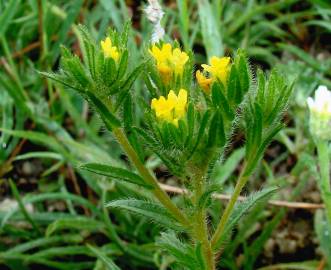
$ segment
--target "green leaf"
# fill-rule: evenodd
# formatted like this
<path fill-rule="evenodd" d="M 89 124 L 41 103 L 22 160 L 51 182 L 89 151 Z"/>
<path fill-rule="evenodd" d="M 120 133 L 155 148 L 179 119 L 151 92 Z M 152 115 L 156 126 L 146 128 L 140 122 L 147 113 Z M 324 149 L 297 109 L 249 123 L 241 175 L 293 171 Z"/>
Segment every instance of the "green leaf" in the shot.
<path fill-rule="evenodd" d="M 0 127 L 0 131 L 7 134 L 17 137 L 23 138 L 39 143 L 48 147 L 56 152 L 60 153 L 65 156 L 65 152 L 66 152 L 65 148 L 58 141 L 58 140 L 51 136 L 44 134 L 46 133 L 32 131 L 16 130 L 9 130 L 1 129 Z"/>
<path fill-rule="evenodd" d="M 218 21 L 215 17 L 210 2 L 207 0 L 198 0 L 198 11 L 200 22 L 204 46 L 206 49 L 208 58 L 211 58 L 213 56 L 220 56 L 224 54 L 224 49 L 221 34 L 219 30 L 220 29 Z"/>
<path fill-rule="evenodd" d="M 128 40 L 129 36 L 129 34 L 132 34 L 131 29 L 132 29 L 132 25 L 131 20 L 127 19 L 127 20 L 124 25 L 123 29 L 120 35 L 120 38 L 121 46 L 127 47 Z"/>
<path fill-rule="evenodd" d="M 125 169 L 115 167 L 103 164 L 95 163 L 88 163 L 80 166 L 80 168 L 97 174 L 110 177 L 115 179 L 115 180 L 119 179 L 133 184 L 147 188 L 152 189 L 153 187 L 145 182 L 140 176 Z"/>
<path fill-rule="evenodd" d="M 251 127 L 253 131 L 253 133 L 252 142 L 253 146 L 257 146 L 261 143 L 262 139 L 263 127 L 263 113 L 261 107 L 258 105 L 260 104 L 255 103 L 254 106 L 254 119 L 250 120 L 253 121 L 253 126 Z"/>
<path fill-rule="evenodd" d="M 281 123 L 271 129 L 264 137 L 262 143 L 260 143 L 260 146 L 257 151 L 255 158 L 256 158 L 255 162 L 254 166 L 252 162 L 251 171 L 253 168 L 254 170 L 255 165 L 262 157 L 263 153 L 274 137 L 284 126 L 284 125 L 285 124 Z M 247 169 L 247 172 L 251 170 L 250 169 Z"/>
<path fill-rule="evenodd" d="M 132 129 L 133 121 L 133 108 L 132 99 L 130 95 L 128 95 L 125 100 L 124 102 L 123 111 L 124 126 L 126 131 L 128 132 Z"/>
<path fill-rule="evenodd" d="M 111 270 L 121 270 L 115 263 L 100 250 L 96 248 L 91 246 L 92 245 L 87 245 L 88 249 L 94 253 L 98 259 L 102 261 L 106 268 L 106 269 Z"/>
<path fill-rule="evenodd" d="M 221 238 L 218 244 L 218 246 L 230 235 L 232 230 L 239 220 L 258 203 L 266 200 L 270 198 L 278 189 L 277 187 L 270 187 L 272 188 L 267 188 L 255 193 L 255 194 L 250 195 L 245 201 L 241 202 L 237 202 L 233 211 L 231 214 L 229 219 L 224 230 L 223 236 Z"/>
<path fill-rule="evenodd" d="M 142 71 L 144 66 L 144 64 L 142 64 L 137 67 L 134 70 L 127 78 L 124 83 L 120 86 L 120 90 L 119 95 L 116 102 L 114 109 L 115 113 L 117 111 L 124 100 L 125 98 L 129 93 L 128 93 L 132 87 L 134 83 Z"/>
<path fill-rule="evenodd" d="M 262 70 L 258 69 L 257 74 L 258 81 L 257 96 L 257 102 L 263 109 L 265 102 L 265 96 L 266 80 L 264 74 Z"/>
<path fill-rule="evenodd" d="M 177 175 L 180 175 L 182 171 L 182 166 L 179 165 L 176 161 L 173 156 L 168 155 L 164 150 L 163 146 L 159 142 L 150 132 L 148 132 L 141 128 L 134 127 L 134 129 L 139 135 L 143 140 L 146 145 L 159 157 L 168 168 L 169 170 Z"/>
<path fill-rule="evenodd" d="M 173 232 L 168 232 L 170 233 L 161 233 L 161 237 L 157 239 L 157 245 L 169 252 L 176 260 L 176 264 L 177 263 L 182 267 L 184 266 L 191 270 L 195 270 L 202 269 L 200 264 L 198 262 L 195 252 L 191 246 L 179 240 Z"/>
<path fill-rule="evenodd" d="M 188 133 L 188 139 L 187 144 L 192 140 L 193 132 L 194 134 L 195 122 L 195 114 L 194 107 L 193 103 L 189 103 L 187 111 L 187 115 Z"/>
<path fill-rule="evenodd" d="M 39 227 L 31 217 L 28 211 L 27 211 L 19 193 L 16 186 L 12 180 L 10 179 L 9 181 L 10 187 L 14 197 L 18 203 L 20 210 L 24 216 L 27 221 L 28 222 L 29 222 L 35 231 L 39 234 L 41 234 L 41 231 Z"/>
<path fill-rule="evenodd" d="M 228 101 L 224 95 L 222 90 L 221 87 L 224 88 L 220 82 L 214 82 L 212 86 L 212 99 L 214 106 L 218 108 L 223 112 L 225 117 L 230 120 L 230 121 L 234 119 L 235 116 L 233 110 L 232 110 Z"/>
<path fill-rule="evenodd" d="M 229 101 L 234 102 L 237 104 L 239 104 L 241 100 L 241 90 L 238 72 L 236 66 L 232 64 L 230 72 L 229 77 L 227 88 L 227 96 L 229 100 Z"/>
<path fill-rule="evenodd" d="M 219 110 L 216 110 L 213 117 L 212 117 L 209 129 L 209 133 L 208 144 L 210 147 L 213 146 L 222 147 L 225 145 L 226 139 L 223 120 L 221 114 Z"/>
<path fill-rule="evenodd" d="M 79 24 L 78 28 L 81 38 L 82 42 L 81 46 L 84 60 L 84 62 L 87 66 L 89 70 L 91 76 L 95 81 L 96 77 L 96 61 L 95 57 L 96 53 L 96 46 L 94 41 L 91 37 L 89 32 L 85 26 Z"/>
<path fill-rule="evenodd" d="M 125 49 L 120 58 L 120 61 L 118 69 L 117 80 L 121 80 L 123 76 L 124 76 L 127 69 L 128 63 L 128 51 L 126 50 Z"/>
<path fill-rule="evenodd" d="M 241 101 L 244 94 L 247 93 L 250 87 L 250 81 L 251 81 L 250 77 L 250 72 L 246 57 L 244 51 L 240 50 L 238 50 L 237 55 L 238 55 L 236 59 L 238 61 L 234 64 L 236 64 L 238 72 L 240 83 L 241 92 L 241 96 L 240 101 Z M 238 104 L 239 103 L 239 99 L 237 99 Z"/>
<path fill-rule="evenodd" d="M 80 93 L 84 93 L 86 91 L 76 85 L 71 81 L 68 80 L 68 77 L 62 74 L 59 74 L 51 72 L 44 72 L 38 71 L 39 74 L 43 76 L 61 84 L 67 87 L 75 90 Z"/>
<path fill-rule="evenodd" d="M 73 79 L 79 84 L 81 89 L 87 89 L 90 83 L 89 77 L 86 74 L 85 68 L 83 66 L 78 57 L 79 56 L 73 56 L 69 58 L 62 58 L 61 65 L 65 73 L 70 74 Z"/>
<path fill-rule="evenodd" d="M 63 235 L 59 235 L 48 237 L 43 237 L 39 238 L 19 244 L 9 249 L 5 252 L 10 254 L 15 253 L 24 253 L 31 250 L 38 248 L 46 247 L 52 245 L 60 243 L 73 243 L 77 244 L 83 242 L 84 238 L 79 234 L 65 234 Z"/>
<path fill-rule="evenodd" d="M 62 219 L 57 220 L 49 225 L 46 230 L 45 235 L 49 236 L 60 230 L 67 229 L 71 229 L 80 231 L 83 230 L 87 230 L 90 232 L 97 232 L 102 230 L 105 228 L 105 224 L 92 218 L 88 218 L 83 216 L 73 216 L 75 217 Z"/>
<path fill-rule="evenodd" d="M 90 92 L 86 92 L 86 94 L 91 102 L 94 106 L 94 107 L 97 111 L 108 129 L 111 130 L 115 127 L 120 127 L 121 125 L 121 123 L 119 119 L 111 113 L 108 109 L 104 104 L 104 103 L 99 100 L 94 94 Z"/>
<path fill-rule="evenodd" d="M 18 7 L 20 6 L 21 0 L 10 0 L 12 1 L 7 1 L 7 4 L 4 10 L 1 11 L 0 20 L 0 37 L 2 37 L 5 33 L 9 25 L 12 21 L 12 19 L 14 16 L 16 12 Z"/>
<path fill-rule="evenodd" d="M 23 203 L 25 204 L 32 203 L 45 202 L 43 201 L 57 200 L 55 201 L 61 200 L 70 201 L 84 207 L 88 208 L 92 212 L 99 217 L 103 217 L 97 207 L 87 200 L 80 196 L 68 193 L 43 193 L 41 194 L 34 194 L 32 197 L 27 195 L 23 199 Z M 1 226 L 0 228 L 3 228 L 10 218 L 14 216 L 18 210 L 19 209 L 12 209 L 11 211 L 7 212 L 5 216 L 1 218 Z M 32 215 L 32 213 L 29 214 Z M 49 214 L 51 213 L 46 213 Z"/>
<path fill-rule="evenodd" d="M 110 57 L 106 58 L 104 58 L 103 71 L 102 69 L 101 76 L 103 80 L 106 85 L 107 86 L 111 88 L 111 87 L 116 79 L 116 64 L 114 60 Z"/>
<path fill-rule="evenodd" d="M 151 97 L 152 98 L 156 98 L 157 96 L 157 92 L 156 88 L 152 85 L 150 77 L 146 74 L 144 72 L 143 77 L 144 81 L 146 86 L 150 93 Z"/>
<path fill-rule="evenodd" d="M 208 109 L 204 114 L 200 123 L 200 125 L 198 133 L 196 137 L 196 140 L 192 149 L 190 152 L 189 156 L 191 156 L 195 151 L 199 145 L 202 138 L 205 133 L 206 128 L 210 118 L 210 112 Z"/>
<path fill-rule="evenodd" d="M 199 199 L 198 204 L 199 209 L 203 209 L 209 207 L 209 206 L 211 202 L 211 196 L 213 193 L 221 190 L 221 186 L 215 184 L 207 187 L 207 188 L 204 192 Z"/>
<path fill-rule="evenodd" d="M 184 229 L 181 226 L 163 206 L 159 204 L 153 202 L 134 199 L 123 199 L 119 200 L 115 200 L 110 202 L 106 205 L 107 207 L 118 208 L 129 211 L 147 218 L 166 228 L 171 228 L 176 230 L 180 230 Z"/>

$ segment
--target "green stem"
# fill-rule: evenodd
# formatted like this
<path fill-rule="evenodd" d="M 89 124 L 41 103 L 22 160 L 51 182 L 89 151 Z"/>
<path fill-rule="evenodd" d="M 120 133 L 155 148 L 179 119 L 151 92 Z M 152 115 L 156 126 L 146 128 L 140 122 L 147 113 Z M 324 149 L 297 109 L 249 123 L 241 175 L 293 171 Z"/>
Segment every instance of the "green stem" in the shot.
<path fill-rule="evenodd" d="M 205 182 L 204 173 L 197 172 L 194 176 L 194 186 L 195 184 L 194 191 L 194 198 L 193 198 L 196 208 L 194 223 L 194 235 L 197 241 L 201 243 L 202 247 L 203 254 L 204 260 L 206 264 L 206 269 L 211 270 L 215 270 L 215 259 L 210 243 L 209 239 L 208 226 L 206 216 L 206 211 L 204 206 L 199 206 L 199 201 L 204 191 Z"/>
<path fill-rule="evenodd" d="M 136 152 L 131 145 L 122 129 L 120 128 L 114 128 L 113 133 L 119 143 L 129 158 L 145 181 L 150 184 L 154 187 L 153 192 L 155 196 L 181 224 L 188 228 L 190 227 L 190 223 L 178 207 L 173 203 L 168 195 L 162 190 L 157 181 L 151 174 L 141 161 Z"/>
<path fill-rule="evenodd" d="M 323 140 L 319 140 L 316 144 L 318 153 L 318 158 L 320 170 L 320 183 L 321 193 L 323 200 L 325 204 L 326 212 L 329 223 L 331 224 L 331 196 L 330 175 L 330 160 L 329 155 L 328 142 Z"/>
<path fill-rule="evenodd" d="M 211 246 L 208 235 L 208 227 L 206 217 L 206 213 L 204 209 L 199 209 L 196 214 L 195 217 L 195 227 L 194 225 L 195 232 L 195 236 L 202 246 L 203 255 L 207 270 L 215 270 L 215 259 Z"/>
<path fill-rule="evenodd" d="M 225 227 L 230 217 L 239 196 L 243 188 L 247 182 L 249 176 L 246 172 L 246 168 L 250 166 L 245 165 L 241 172 L 236 185 L 234 191 L 226 208 L 223 214 L 214 234 L 211 241 L 211 247 L 215 250 L 217 247 L 217 245 L 222 236 L 224 232 Z"/>

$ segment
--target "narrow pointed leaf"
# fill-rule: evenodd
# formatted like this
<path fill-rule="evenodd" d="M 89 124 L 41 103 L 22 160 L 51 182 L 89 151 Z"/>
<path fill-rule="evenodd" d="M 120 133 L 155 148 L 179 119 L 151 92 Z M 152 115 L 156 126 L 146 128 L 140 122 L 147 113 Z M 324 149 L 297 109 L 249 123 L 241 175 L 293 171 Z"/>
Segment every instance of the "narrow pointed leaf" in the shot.
<path fill-rule="evenodd" d="M 115 200 L 108 203 L 105 207 L 118 208 L 129 211 L 138 215 L 143 216 L 149 219 L 166 228 L 170 228 L 178 230 L 182 230 L 182 227 L 180 225 L 165 208 L 161 205 L 153 202 L 134 199 L 122 199 L 120 200 Z"/>
<path fill-rule="evenodd" d="M 120 120 L 116 118 L 106 107 L 93 93 L 89 92 L 86 93 L 86 94 L 100 115 L 106 126 L 109 130 L 112 130 L 112 128 L 121 126 Z"/>
<path fill-rule="evenodd" d="M 91 246 L 92 245 L 87 245 L 88 249 L 95 254 L 97 258 L 101 261 L 102 261 L 106 268 L 104 269 L 111 270 L 121 270 L 109 257 L 100 250 L 96 248 Z"/>
<path fill-rule="evenodd" d="M 140 176 L 125 169 L 115 167 L 103 164 L 95 163 L 86 163 L 88 164 L 84 164 L 79 168 L 101 175 L 110 177 L 116 179 L 125 181 L 134 184 L 148 188 L 152 188 L 152 186 L 146 183 L 145 182 Z"/>

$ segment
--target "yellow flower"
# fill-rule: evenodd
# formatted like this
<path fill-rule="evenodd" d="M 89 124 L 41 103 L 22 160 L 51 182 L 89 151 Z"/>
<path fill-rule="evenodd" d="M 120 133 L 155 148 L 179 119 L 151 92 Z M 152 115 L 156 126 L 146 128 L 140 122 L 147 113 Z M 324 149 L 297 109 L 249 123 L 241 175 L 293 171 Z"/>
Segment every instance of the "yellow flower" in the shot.
<path fill-rule="evenodd" d="M 149 51 L 158 63 L 160 63 L 167 62 L 167 61 L 171 56 L 172 52 L 172 48 L 171 44 L 167 43 L 165 45 L 164 43 L 161 49 L 159 48 L 155 45 L 154 44 L 151 50 L 149 50 Z"/>
<path fill-rule="evenodd" d="M 184 52 L 182 52 L 179 48 L 175 48 L 170 59 L 171 64 L 172 64 L 176 75 L 180 75 L 180 77 L 183 73 L 184 67 L 186 63 L 189 59 L 188 55 Z"/>
<path fill-rule="evenodd" d="M 198 83 L 203 90 L 208 94 L 210 91 L 210 85 L 211 85 L 213 80 L 211 79 L 213 78 L 208 78 L 204 76 L 202 72 L 198 70 L 196 73 L 196 78 Z"/>
<path fill-rule="evenodd" d="M 119 54 L 118 49 L 116 46 L 112 46 L 112 42 L 110 38 L 108 36 L 106 39 L 100 42 L 101 46 L 101 47 L 106 58 L 110 57 L 117 63 L 119 58 Z"/>
<path fill-rule="evenodd" d="M 150 53 L 156 61 L 158 71 L 159 71 L 163 82 L 168 84 L 172 78 L 173 73 L 177 76 L 182 76 L 185 65 L 189 58 L 187 54 L 183 52 L 178 48 L 175 48 L 173 51 L 171 44 L 167 43 L 163 44 L 161 48 L 159 48 L 155 45 L 152 46 L 151 50 L 149 50 Z"/>
<path fill-rule="evenodd" d="M 176 126 L 178 126 L 178 121 L 183 118 L 186 114 L 187 98 L 187 91 L 184 89 L 180 89 L 178 96 L 177 96 L 173 90 L 170 90 L 167 99 L 163 96 L 162 96 L 158 99 L 154 98 L 151 103 L 151 107 L 155 112 L 156 116 L 158 119 L 172 123 Z"/>
<path fill-rule="evenodd" d="M 223 57 L 221 58 L 213 56 L 210 60 L 211 65 L 207 65 L 203 64 L 202 67 L 203 67 L 205 71 L 209 72 L 209 73 L 213 79 L 213 80 L 218 79 L 224 84 L 222 85 L 226 85 L 227 79 L 230 69 L 230 57 Z"/>
<path fill-rule="evenodd" d="M 168 62 L 168 60 L 171 56 L 172 52 L 172 49 L 171 44 L 168 43 L 163 45 L 161 49 L 154 45 L 153 46 L 151 50 L 149 50 L 149 51 L 156 61 L 157 65 L 157 68 L 159 72 L 163 82 L 167 84 L 169 83 L 172 77 L 172 70 Z"/>

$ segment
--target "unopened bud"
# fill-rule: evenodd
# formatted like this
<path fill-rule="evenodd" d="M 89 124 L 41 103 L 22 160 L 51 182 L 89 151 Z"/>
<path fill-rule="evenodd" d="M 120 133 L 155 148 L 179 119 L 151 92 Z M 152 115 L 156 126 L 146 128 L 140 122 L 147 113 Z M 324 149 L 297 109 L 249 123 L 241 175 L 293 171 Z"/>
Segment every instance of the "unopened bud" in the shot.
<path fill-rule="evenodd" d="M 313 136 L 317 139 L 327 140 L 331 140 L 331 91 L 328 90 L 326 86 L 319 86 L 315 93 L 315 98 L 308 97 L 307 102 L 310 112 L 310 130 Z"/>

